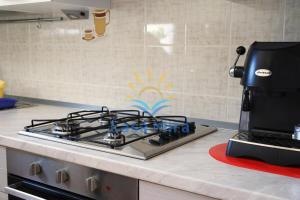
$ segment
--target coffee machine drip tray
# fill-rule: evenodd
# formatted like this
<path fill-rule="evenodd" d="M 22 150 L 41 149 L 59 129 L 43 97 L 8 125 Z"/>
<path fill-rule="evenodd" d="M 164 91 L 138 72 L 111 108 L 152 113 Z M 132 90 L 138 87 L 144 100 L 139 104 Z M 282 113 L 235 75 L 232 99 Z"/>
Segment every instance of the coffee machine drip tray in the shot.
<path fill-rule="evenodd" d="M 300 141 L 296 140 L 289 139 L 283 140 L 285 139 L 277 139 L 256 137 L 252 137 L 246 132 L 240 132 L 231 138 L 228 143 L 226 153 L 227 156 L 248 158 L 253 159 L 260 160 L 271 164 L 285 166 L 300 166 Z"/>

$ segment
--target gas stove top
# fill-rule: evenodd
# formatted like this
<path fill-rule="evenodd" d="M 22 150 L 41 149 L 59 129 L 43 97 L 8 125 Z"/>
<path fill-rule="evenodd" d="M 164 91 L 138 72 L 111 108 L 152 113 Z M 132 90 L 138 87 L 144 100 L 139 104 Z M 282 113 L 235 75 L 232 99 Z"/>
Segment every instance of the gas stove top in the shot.
<path fill-rule="evenodd" d="M 150 116 L 137 110 L 109 110 L 106 106 L 98 110 L 86 110 L 69 113 L 66 118 L 58 119 L 52 119 L 32 120 L 31 125 L 25 127 L 25 131 L 20 131 L 19 134 L 38 138 L 62 143 L 100 151 L 112 153 L 145 160 L 172 149 L 194 140 L 218 130 L 216 128 L 205 126 L 196 126 L 194 122 L 189 122 L 185 116 Z"/>

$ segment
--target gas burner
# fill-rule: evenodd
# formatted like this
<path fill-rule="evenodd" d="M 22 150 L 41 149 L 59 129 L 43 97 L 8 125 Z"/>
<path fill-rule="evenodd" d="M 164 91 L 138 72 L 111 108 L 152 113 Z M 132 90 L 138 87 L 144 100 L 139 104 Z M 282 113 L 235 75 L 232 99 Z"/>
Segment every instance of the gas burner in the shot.
<path fill-rule="evenodd" d="M 64 121 L 60 121 L 54 122 L 54 126 L 52 128 L 52 130 L 51 128 L 53 134 L 62 135 L 68 135 L 73 131 L 79 128 L 80 128 L 80 124 L 79 123 L 75 121 L 70 121 L 66 120 Z"/>
<path fill-rule="evenodd" d="M 125 143 L 125 136 L 120 133 L 117 134 L 112 132 L 108 132 L 102 139 L 102 143 L 103 142 L 111 146 L 112 147 L 114 147 Z"/>

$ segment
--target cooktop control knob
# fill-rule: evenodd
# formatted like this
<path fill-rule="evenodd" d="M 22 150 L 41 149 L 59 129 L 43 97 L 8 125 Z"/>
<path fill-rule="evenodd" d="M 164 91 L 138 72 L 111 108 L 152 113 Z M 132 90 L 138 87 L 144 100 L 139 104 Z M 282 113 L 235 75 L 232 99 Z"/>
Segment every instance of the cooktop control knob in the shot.
<path fill-rule="evenodd" d="M 32 176 L 36 176 L 42 173 L 42 168 L 39 162 L 33 162 L 32 164 L 31 162 L 30 171 L 30 172 Z"/>
<path fill-rule="evenodd" d="M 56 182 L 62 184 L 62 183 L 66 183 L 69 179 L 69 175 L 67 170 L 65 169 L 59 169 L 61 170 L 57 170 L 56 173 Z"/>
<path fill-rule="evenodd" d="M 98 178 L 95 176 L 91 177 L 90 177 L 86 179 L 86 183 L 87 189 L 89 192 L 95 192 L 98 188 Z"/>

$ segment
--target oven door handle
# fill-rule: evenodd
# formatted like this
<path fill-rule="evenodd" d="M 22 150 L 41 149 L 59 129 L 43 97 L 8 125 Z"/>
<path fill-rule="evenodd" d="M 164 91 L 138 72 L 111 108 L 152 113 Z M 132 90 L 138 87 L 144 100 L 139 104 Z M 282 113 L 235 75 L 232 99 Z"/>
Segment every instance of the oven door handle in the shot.
<path fill-rule="evenodd" d="M 22 191 L 15 189 L 11 187 L 4 187 L 4 190 L 6 194 L 21 198 L 21 199 L 30 200 L 46 200 L 46 199 L 35 196 L 31 194 L 26 193 Z"/>

